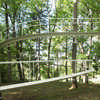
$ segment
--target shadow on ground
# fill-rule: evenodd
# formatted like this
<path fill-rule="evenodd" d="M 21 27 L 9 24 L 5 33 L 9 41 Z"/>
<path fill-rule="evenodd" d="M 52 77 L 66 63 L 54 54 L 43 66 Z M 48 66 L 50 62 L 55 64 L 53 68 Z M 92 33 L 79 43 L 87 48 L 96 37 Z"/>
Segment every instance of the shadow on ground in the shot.
<path fill-rule="evenodd" d="M 87 85 L 83 84 L 78 84 L 78 88 L 73 90 L 69 90 L 69 89 L 71 85 L 70 83 L 62 82 L 56 81 L 58 82 L 53 82 L 37 85 L 31 86 L 20 88 L 13 89 L 11 90 L 7 90 L 2 92 L 3 94 L 3 100 L 100 100 L 100 84 L 91 84 Z"/>

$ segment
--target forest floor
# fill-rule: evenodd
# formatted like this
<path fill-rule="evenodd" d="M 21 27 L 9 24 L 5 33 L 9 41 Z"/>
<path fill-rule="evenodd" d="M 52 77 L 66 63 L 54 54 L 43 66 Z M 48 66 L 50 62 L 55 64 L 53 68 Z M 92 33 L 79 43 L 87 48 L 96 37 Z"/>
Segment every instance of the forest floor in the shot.
<path fill-rule="evenodd" d="M 7 90 L 2 92 L 3 100 L 100 100 L 100 84 L 87 84 L 89 85 L 83 84 L 78 84 L 78 88 L 77 89 L 69 90 L 70 86 L 71 88 L 71 83 L 64 82 L 60 81 L 55 81 L 57 82 L 53 82 L 37 85 L 31 86 L 20 88 L 13 89 L 11 90 Z"/>

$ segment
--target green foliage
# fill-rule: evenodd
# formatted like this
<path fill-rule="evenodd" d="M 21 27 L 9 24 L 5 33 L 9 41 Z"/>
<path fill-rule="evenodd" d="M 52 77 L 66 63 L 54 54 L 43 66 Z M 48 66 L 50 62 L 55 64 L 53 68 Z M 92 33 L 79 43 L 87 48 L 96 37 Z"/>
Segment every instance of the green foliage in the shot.
<path fill-rule="evenodd" d="M 100 66 L 100 42 L 95 42 L 94 45 L 95 48 L 93 52 L 94 54 L 94 58 L 93 60 L 94 62 L 93 66 L 97 72 L 98 70 L 98 69 Z"/>
<path fill-rule="evenodd" d="M 100 57 L 100 42 L 95 42 L 94 45 L 95 50 L 94 48 L 94 54 L 98 57 Z"/>
<path fill-rule="evenodd" d="M 53 4 L 56 4 L 52 6 L 55 6 L 52 12 L 51 13 L 52 8 L 50 4 L 50 0 L 0 0 L 0 12 L 1 16 L 0 17 L 3 21 L 0 24 L 0 33 L 2 36 L 2 40 L 1 38 L 0 42 L 7 40 L 7 32 L 5 20 L 6 20 L 5 15 L 5 13 L 7 13 L 9 18 L 9 38 L 13 38 L 13 26 L 15 21 L 15 25 L 16 37 L 20 37 L 20 36 L 32 34 L 37 33 L 48 32 L 48 24 L 50 21 L 50 32 L 67 31 L 73 31 L 73 23 L 69 24 L 69 22 L 73 22 L 73 20 L 71 19 L 52 19 L 48 20 L 48 15 L 49 17 L 58 18 L 73 18 L 74 5 L 73 0 L 58 0 Z M 28 40 L 23 40 L 18 42 L 18 50 L 16 50 L 16 44 L 10 44 L 11 60 L 13 61 L 17 60 L 16 58 L 16 54 L 20 55 L 19 58 L 21 60 L 29 60 L 29 55 L 32 55 L 32 60 L 37 59 L 36 56 L 35 58 L 37 52 L 36 49 L 36 42 L 38 45 L 38 39 L 30 39 Z M 80 49 L 80 47 L 77 51 L 77 59 L 84 59 L 88 58 L 87 56 L 88 52 L 92 53 L 88 55 L 89 57 L 93 58 L 93 55 L 95 55 L 97 59 L 94 63 L 93 67 L 97 70 L 98 70 L 99 65 L 98 61 L 100 56 L 100 43 L 97 42 L 92 45 L 90 45 L 90 38 L 85 36 L 84 37 L 81 36 L 77 37 L 77 46 L 78 48 L 80 43 L 83 51 L 82 53 Z M 72 55 L 72 41 L 73 37 L 68 37 L 64 36 L 58 37 L 52 37 L 51 44 L 50 53 L 53 58 L 57 58 L 60 53 L 61 59 L 66 59 L 65 53 L 66 47 L 66 43 L 67 41 L 68 58 L 70 59 Z M 100 4 L 100 0 L 80 0 L 78 3 L 78 17 L 87 18 L 92 18 L 90 17 L 99 18 Z M 46 37 L 48 38 L 40 38 L 40 49 L 41 53 L 40 56 L 47 58 L 48 56 L 47 51 L 48 53 L 48 39 L 50 38 Z M 92 20 L 83 19 L 77 21 L 84 22 L 88 21 L 89 23 L 85 25 L 78 25 L 78 31 L 83 32 L 87 31 L 91 31 L 91 21 L 97 21 L 97 20 L 93 19 L 94 20 Z M 0 61 L 8 61 L 8 49 L 6 46 L 5 49 L 0 50 Z M 42 77 L 47 78 L 47 64 L 41 64 L 41 71 Z M 93 22 L 93 30 L 96 31 L 100 30 L 100 24 L 94 24 Z M 5 64 L 1 70 L 0 68 L 0 71 L 5 70 L 6 70 L 6 73 L 3 73 L 3 75 L 7 75 L 7 69 Z M 24 69 L 28 69 L 28 64 L 26 64 Z M 56 74 L 55 68 L 54 70 L 53 68 L 54 74 Z M 8 8 L 6 9 L 5 7 L 7 3 Z M 51 74 L 50 74 L 52 77 L 52 70 L 50 69 Z M 26 56 L 20 57 L 24 54 L 28 56 Z M 24 23 L 26 22 L 24 21 L 32 21 L 30 22 Z M 17 67 L 19 66 L 16 66 L 16 70 L 18 70 Z M 41 27 L 38 25 L 42 24 Z M 36 73 L 37 68 L 34 72 Z M 33 20 L 37 20 L 38 21 L 33 21 Z M 100 20 L 99 19 L 98 22 L 100 22 Z M 25 71 L 25 73 L 29 73 L 27 72 Z M 59 71 L 57 74 L 59 75 Z M 23 24 L 20 23 L 23 22 Z M 38 70 L 37 73 L 39 73 Z"/>

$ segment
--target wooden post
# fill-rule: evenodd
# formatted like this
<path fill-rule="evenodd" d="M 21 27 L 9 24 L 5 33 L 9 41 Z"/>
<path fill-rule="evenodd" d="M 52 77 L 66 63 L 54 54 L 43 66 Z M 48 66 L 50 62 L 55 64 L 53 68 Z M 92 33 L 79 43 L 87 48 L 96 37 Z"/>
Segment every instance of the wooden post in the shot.
<path fill-rule="evenodd" d="M 88 84 L 88 74 L 86 74 L 85 81 L 86 84 Z M 89 61 L 87 61 L 87 70 L 89 70 Z"/>
<path fill-rule="evenodd" d="M 34 61 L 33 63 L 33 81 L 34 79 Z"/>

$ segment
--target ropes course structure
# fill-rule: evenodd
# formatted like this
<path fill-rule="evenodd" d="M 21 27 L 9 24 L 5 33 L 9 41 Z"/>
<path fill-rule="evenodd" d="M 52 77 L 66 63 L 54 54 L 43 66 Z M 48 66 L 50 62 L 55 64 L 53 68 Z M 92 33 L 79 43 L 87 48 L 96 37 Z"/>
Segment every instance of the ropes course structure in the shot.
<path fill-rule="evenodd" d="M 61 35 L 66 36 L 75 36 L 73 37 L 82 36 L 97 36 L 95 35 L 100 36 L 100 32 L 51 32 L 49 33 L 44 33 L 40 34 L 40 33 L 29 35 L 24 36 L 17 38 L 10 39 L 5 41 L 1 43 L 0 44 L 1 45 L 0 48 L 2 48 L 9 44 L 13 43 L 17 41 L 29 39 L 33 39 L 41 37 L 46 37 L 50 36 L 48 37 L 55 36 L 63 36 Z"/>
<path fill-rule="evenodd" d="M 66 79 L 76 77 L 82 75 L 87 74 L 94 71 L 94 69 L 90 69 L 92 70 L 89 70 L 77 73 L 69 75 L 63 76 L 64 77 L 59 77 L 48 79 L 37 81 L 28 82 L 16 84 L 9 85 L 5 86 L 1 86 L 0 89 L 0 91 L 2 91 L 15 88 L 23 87 L 33 85 L 45 83 L 50 82 L 61 80 L 65 79 L 68 78 Z"/>
<path fill-rule="evenodd" d="M 94 69 L 92 67 L 87 70 L 87 66 L 86 69 L 86 70 L 81 72 L 73 73 L 69 75 L 66 75 L 52 78 L 43 80 L 34 81 L 21 83 L 8 85 L 6 86 L 0 86 L 0 92 L 1 100 L 2 100 L 1 92 L 6 90 L 11 89 L 23 87 L 34 85 L 45 83 L 50 82 L 61 80 L 63 80 L 67 78 L 67 79 L 80 76 L 89 74 L 90 73 L 94 71 Z M 0 62 L 0 66 L 2 64 L 18 64 L 18 62 L 21 66 L 22 68 L 22 64 L 26 63 L 30 63 L 28 64 L 33 63 L 33 70 L 35 66 L 34 67 L 34 63 L 38 62 L 36 63 L 49 62 L 55 62 L 53 63 L 58 62 L 56 60 L 44 61 L 43 60 L 41 61 L 37 60 L 39 61 L 12 61 L 4 62 Z M 58 61 L 67 62 L 65 61 L 69 62 L 73 62 L 73 61 L 77 63 L 79 62 L 83 62 L 87 63 L 88 62 L 92 62 L 92 60 L 60 60 Z M 33 74 L 35 74 L 34 71 Z"/>
<path fill-rule="evenodd" d="M 74 37 L 81 36 L 100 36 L 100 32 L 80 32 L 72 31 L 70 32 L 66 31 L 64 32 L 48 32 L 38 33 L 34 33 L 29 35 L 21 36 L 19 37 L 6 40 L 0 43 L 0 49 L 4 48 L 11 44 L 21 40 L 33 39 L 40 38 L 48 37 L 57 36 L 70 36 Z M 56 81 L 65 79 L 68 78 L 66 79 L 77 77 L 82 75 L 86 75 L 87 78 L 87 74 L 88 74 L 94 71 L 94 69 L 92 68 L 88 69 L 90 68 L 86 68 L 86 70 L 81 72 L 75 73 L 70 74 L 72 75 L 68 75 L 57 77 L 52 78 L 43 80 L 34 81 L 21 83 L 15 84 L 4 86 L 0 86 L 0 92 L 5 90 L 21 87 L 33 85 L 40 84 L 48 82 Z M 51 60 L 45 61 L 37 60 L 39 61 L 32 60 L 34 61 L 14 61 L 0 62 L 0 64 L 20 64 L 21 67 L 23 63 L 37 63 L 48 62 L 46 63 L 51 62 L 56 62 L 56 60 Z M 73 60 L 64 60 L 64 62 L 69 62 L 67 61 L 76 62 L 81 62 L 79 61 L 88 62 L 92 62 L 92 60 L 77 60 L 71 59 Z M 71 18 L 74 19 L 76 18 Z M 75 24 L 77 23 L 72 23 Z M 60 19 L 59 17 L 58 19 Z M 63 19 L 65 19 L 64 17 Z M 94 17 L 93 19 L 95 19 Z M 61 61 L 63 61 L 62 59 Z"/>
<path fill-rule="evenodd" d="M 27 82 L 15 84 L 5 86 L 1 86 L 0 89 L 0 91 L 2 91 L 15 88 L 27 86 L 39 84 L 49 82 L 60 80 L 71 78 L 83 75 L 87 74 L 94 71 L 94 69 L 92 68 L 88 69 L 90 70 L 81 71 L 83 72 L 73 73 L 73 74 L 60 77 L 57 77 L 43 80 L 28 82 Z M 22 63 L 20 64 L 29 63 L 34 63 L 38 62 L 36 63 L 42 62 L 40 63 L 45 62 L 56 62 L 56 60 L 51 60 L 49 61 L 14 61 L 4 62 L 0 62 L 0 64 L 15 64 Z M 92 60 L 60 60 L 63 61 L 68 61 L 66 62 L 70 61 L 68 62 L 74 62 L 72 61 L 77 62 L 92 62 Z M 34 69 L 34 66 L 33 67 Z"/>
<path fill-rule="evenodd" d="M 21 22 L 23 23 L 18 23 L 17 26 L 23 25 L 22 26 L 22 33 L 24 29 L 29 29 L 27 28 L 38 26 L 41 30 L 41 26 L 42 27 L 46 26 L 48 30 L 48 25 L 50 25 L 49 27 L 53 25 L 57 25 L 62 27 L 63 26 L 61 25 L 66 26 L 65 24 L 66 22 L 69 26 L 72 25 L 80 25 L 78 26 L 83 25 L 89 25 L 91 24 L 91 20 L 93 20 L 92 23 L 93 25 L 93 23 L 97 25 L 98 26 L 100 22 L 99 23 L 100 18 L 50 18 L 46 19 L 41 19 L 29 21 Z M 8 45 L 9 44 L 11 44 L 21 40 L 34 39 L 41 37 L 45 37 L 60 36 L 70 36 L 74 37 L 81 36 L 100 36 L 100 31 L 83 31 L 85 32 L 76 31 L 78 32 L 74 31 L 64 31 L 64 30 L 61 32 L 41 32 L 43 33 L 36 32 L 29 35 L 26 35 L 10 39 L 3 41 L 0 43 L 0 48 L 2 48 Z M 45 20 L 47 21 L 46 25 L 45 23 L 41 24 L 41 20 L 42 21 Z M 60 19 L 60 22 L 52 23 L 53 20 L 57 20 L 59 21 Z M 27 24 L 32 23 L 33 21 L 33 25 L 28 26 L 27 25 Z M 34 22 L 39 22 L 39 24 L 34 25 L 36 23 Z M 4 30 L 2 31 L 4 31 L 8 30 L 6 29 Z M 76 20 L 77 20 L 77 22 L 73 21 Z M 11 27 L 8 28 L 11 29 Z"/>

